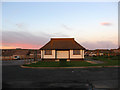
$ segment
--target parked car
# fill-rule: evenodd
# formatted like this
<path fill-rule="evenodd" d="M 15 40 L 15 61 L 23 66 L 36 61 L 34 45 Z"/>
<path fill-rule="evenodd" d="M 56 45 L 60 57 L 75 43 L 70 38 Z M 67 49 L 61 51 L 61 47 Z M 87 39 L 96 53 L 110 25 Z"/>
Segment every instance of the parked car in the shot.
<path fill-rule="evenodd" d="M 13 56 L 13 59 L 16 60 L 20 60 L 20 56 Z"/>

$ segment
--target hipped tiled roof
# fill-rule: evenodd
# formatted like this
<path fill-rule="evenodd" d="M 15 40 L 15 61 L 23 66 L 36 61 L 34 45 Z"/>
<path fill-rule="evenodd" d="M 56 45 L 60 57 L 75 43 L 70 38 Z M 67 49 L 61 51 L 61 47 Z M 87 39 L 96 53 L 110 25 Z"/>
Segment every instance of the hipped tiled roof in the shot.
<path fill-rule="evenodd" d="M 77 43 L 74 39 L 75 38 L 51 38 L 51 40 L 45 45 L 41 48 L 39 49 L 43 50 L 47 50 L 48 48 L 48 50 L 53 49 L 51 50 L 56 49 L 54 50 L 59 49 L 70 49 L 68 50 L 73 49 L 73 50 L 78 49 L 86 49 L 84 47 Z"/>

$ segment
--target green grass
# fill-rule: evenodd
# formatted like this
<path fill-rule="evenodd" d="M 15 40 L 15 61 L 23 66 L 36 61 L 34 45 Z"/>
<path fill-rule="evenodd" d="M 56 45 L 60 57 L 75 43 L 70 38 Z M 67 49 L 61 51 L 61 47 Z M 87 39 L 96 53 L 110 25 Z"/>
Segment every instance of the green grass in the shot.
<path fill-rule="evenodd" d="M 36 67 L 75 67 L 88 66 L 92 66 L 93 64 L 83 61 L 73 61 L 64 63 L 56 62 L 52 62 L 54 61 L 49 62 L 45 61 L 47 62 L 43 61 L 38 61 L 40 62 L 29 64 L 31 65 L 27 65 L 27 64 L 23 66 Z"/>
<path fill-rule="evenodd" d="M 85 61 L 77 61 L 63 62 L 58 62 L 50 61 L 52 62 L 48 61 L 50 62 L 46 61 L 40 61 L 36 63 L 29 64 L 25 64 L 24 66 L 35 67 L 75 67 L 90 66 L 114 66 L 119 64 L 120 62 L 118 59 L 120 57 L 116 56 L 109 56 L 111 57 L 103 56 L 99 56 L 95 57 L 87 57 L 88 59 L 92 59 L 97 60 L 105 62 L 101 64 L 92 64 Z"/>
<path fill-rule="evenodd" d="M 103 61 L 105 63 L 101 64 L 97 64 L 99 65 L 104 66 L 109 66 L 120 65 L 120 61 L 119 60 L 120 56 L 98 56 L 96 57 L 89 57 L 89 58 L 94 60 Z"/>
<path fill-rule="evenodd" d="M 118 56 L 102 56 L 92 57 L 88 57 L 91 58 L 95 60 L 101 60 L 103 61 L 106 60 L 104 61 L 109 60 L 115 60 L 113 61 L 118 60 L 119 60 L 120 56 L 120 55 Z"/>

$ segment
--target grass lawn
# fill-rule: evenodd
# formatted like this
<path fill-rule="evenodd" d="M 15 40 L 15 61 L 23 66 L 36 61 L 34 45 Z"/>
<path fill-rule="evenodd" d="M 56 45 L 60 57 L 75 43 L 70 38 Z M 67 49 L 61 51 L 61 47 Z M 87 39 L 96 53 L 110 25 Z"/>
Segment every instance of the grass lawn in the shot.
<path fill-rule="evenodd" d="M 120 60 L 119 62 L 120 55 L 118 56 L 101 56 L 93 57 L 89 57 L 89 58 L 94 60 L 103 61 L 105 63 L 101 64 L 97 64 L 99 65 L 104 66 L 109 66 L 114 65 L 112 66 L 116 65 L 120 65 Z"/>
<path fill-rule="evenodd" d="M 23 66 L 36 67 L 75 67 L 86 66 L 90 66 L 93 64 L 83 61 L 78 61 L 64 62 L 58 62 L 50 61 L 52 62 L 42 61 L 38 61 L 40 62 L 29 64 L 28 66 L 27 64 Z"/>
<path fill-rule="evenodd" d="M 87 57 L 89 60 L 89 58 L 92 59 L 97 60 L 105 62 L 101 64 L 92 64 L 85 61 L 78 61 L 64 62 L 56 62 L 52 61 L 50 62 L 44 61 L 40 61 L 36 63 L 29 64 L 25 64 L 24 66 L 35 67 L 76 67 L 91 66 L 113 66 L 118 65 L 118 60 L 120 62 L 118 59 L 118 56 L 112 56 L 108 57 L 104 56 L 99 56 L 95 57 Z"/>

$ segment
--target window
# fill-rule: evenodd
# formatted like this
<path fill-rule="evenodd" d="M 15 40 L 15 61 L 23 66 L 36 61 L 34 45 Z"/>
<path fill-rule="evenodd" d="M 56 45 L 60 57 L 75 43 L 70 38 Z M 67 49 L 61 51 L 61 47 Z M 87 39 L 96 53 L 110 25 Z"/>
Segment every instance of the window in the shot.
<path fill-rule="evenodd" d="M 45 55 L 52 55 L 52 50 L 45 50 Z"/>
<path fill-rule="evenodd" d="M 80 50 L 73 50 L 73 55 L 80 55 Z"/>

